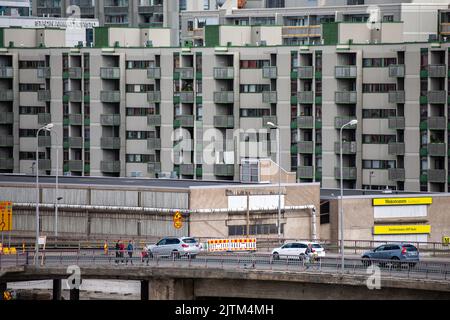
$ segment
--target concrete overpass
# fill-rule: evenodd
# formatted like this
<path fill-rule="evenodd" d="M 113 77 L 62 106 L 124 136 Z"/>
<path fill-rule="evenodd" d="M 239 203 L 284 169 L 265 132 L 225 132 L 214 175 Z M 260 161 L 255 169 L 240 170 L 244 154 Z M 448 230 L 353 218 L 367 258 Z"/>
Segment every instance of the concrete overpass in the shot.
<path fill-rule="evenodd" d="M 245 269 L 230 269 L 194 267 L 188 268 L 161 266 L 146 267 L 142 266 L 125 267 L 121 266 L 103 266 L 81 266 L 81 273 L 82 279 L 106 279 L 137 280 L 141 282 L 141 298 L 145 300 L 150 299 L 161 300 L 211 298 L 223 297 L 230 298 L 292 299 L 356 299 L 422 299 L 450 299 L 450 281 L 427 279 L 413 279 L 382 276 L 380 290 L 369 290 L 366 285 L 368 275 L 354 274 L 337 274 L 317 272 L 294 272 Z M 61 279 L 68 279 L 67 266 L 44 266 L 38 267 L 26 265 L 3 268 L 0 273 L 0 291 L 5 290 L 7 282 L 12 282 L 53 279 L 54 298 L 59 299 L 61 292 Z M 78 290 L 71 290 L 71 299 L 76 299 L 80 296 Z"/>

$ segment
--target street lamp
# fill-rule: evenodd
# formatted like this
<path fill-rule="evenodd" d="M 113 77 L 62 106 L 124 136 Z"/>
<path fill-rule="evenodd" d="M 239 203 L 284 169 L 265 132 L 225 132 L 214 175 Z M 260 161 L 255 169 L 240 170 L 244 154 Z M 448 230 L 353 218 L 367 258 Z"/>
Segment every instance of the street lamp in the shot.
<path fill-rule="evenodd" d="M 340 245 L 341 253 L 341 269 L 343 273 L 344 271 L 344 231 L 343 204 L 343 147 L 342 134 L 344 127 L 356 125 L 358 121 L 354 119 L 350 121 L 341 126 L 340 131 L 340 195 L 341 193 L 340 200 L 340 233 L 341 241 Z"/>
<path fill-rule="evenodd" d="M 280 128 L 272 122 L 267 122 L 267 125 L 277 130 L 277 145 L 278 149 L 277 154 L 278 176 L 278 216 L 277 220 L 278 232 L 278 237 L 281 238 L 281 164 L 280 159 L 281 161 L 280 146 Z"/>
<path fill-rule="evenodd" d="M 60 144 L 59 143 L 59 139 L 58 135 L 55 131 L 47 130 L 51 132 L 49 133 L 54 133 L 56 138 L 56 162 L 55 183 L 55 193 L 54 197 L 55 209 L 54 233 L 55 239 L 55 241 L 58 235 L 58 204 L 62 197 L 58 197 L 58 189 L 59 184 L 58 181 L 59 175 L 58 171 L 59 167 L 59 150 L 58 148 Z M 53 123 L 50 128 L 50 129 L 53 127 Z"/>
<path fill-rule="evenodd" d="M 35 253 L 34 262 L 36 265 L 38 261 L 39 247 L 39 193 L 39 153 L 38 155 L 39 147 L 39 134 L 41 130 L 52 131 L 50 130 L 54 127 L 53 123 L 50 123 L 38 129 L 36 133 L 36 218 L 36 234 Z"/>

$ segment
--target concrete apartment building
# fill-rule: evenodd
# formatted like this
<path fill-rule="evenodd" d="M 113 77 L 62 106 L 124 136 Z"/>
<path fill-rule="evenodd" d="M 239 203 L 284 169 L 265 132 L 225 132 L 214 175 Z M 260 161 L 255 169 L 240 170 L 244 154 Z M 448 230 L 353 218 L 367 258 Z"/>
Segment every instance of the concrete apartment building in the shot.
<path fill-rule="evenodd" d="M 0 16 L 27 16 L 31 15 L 31 5 L 30 0 L 0 0 Z"/>

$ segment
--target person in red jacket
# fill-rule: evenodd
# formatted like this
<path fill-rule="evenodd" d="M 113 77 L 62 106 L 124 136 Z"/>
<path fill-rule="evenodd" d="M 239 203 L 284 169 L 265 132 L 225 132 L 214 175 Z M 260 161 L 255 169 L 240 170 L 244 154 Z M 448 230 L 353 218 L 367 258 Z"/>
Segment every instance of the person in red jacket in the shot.
<path fill-rule="evenodd" d="M 125 250 L 125 246 L 123 242 L 121 240 L 119 244 L 119 249 L 121 261 L 122 265 L 124 262 Z"/>

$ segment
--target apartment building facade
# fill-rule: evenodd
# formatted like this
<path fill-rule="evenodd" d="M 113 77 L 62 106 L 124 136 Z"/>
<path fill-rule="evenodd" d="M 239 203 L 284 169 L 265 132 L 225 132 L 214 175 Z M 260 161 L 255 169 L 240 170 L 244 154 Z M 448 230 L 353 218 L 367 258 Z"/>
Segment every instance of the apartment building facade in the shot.
<path fill-rule="evenodd" d="M 262 158 L 277 159 L 276 131 L 267 122 L 272 122 L 280 128 L 280 151 L 282 169 L 297 172 L 297 179 L 302 182 L 321 182 L 324 188 L 339 187 L 339 134 L 341 127 L 351 119 L 358 119 L 357 126 L 343 128 L 343 175 L 345 188 L 387 188 L 415 191 L 449 191 L 448 128 L 449 44 L 443 43 L 338 44 L 307 46 L 127 47 L 122 42 L 104 42 L 93 48 L 66 48 L 58 35 L 59 30 L 38 29 L 45 44 L 30 40 L 30 47 L 7 47 L 8 32 L 25 31 L 0 29 L 3 46 L 0 51 L 0 172 L 33 173 L 35 169 L 37 141 L 39 145 L 39 168 L 41 174 L 56 174 L 56 148 L 60 151 L 58 171 L 67 175 L 162 177 L 170 175 L 188 179 L 239 180 L 243 159 Z M 41 130 L 42 136 L 36 141 L 37 129 L 50 122 L 56 135 Z"/>

